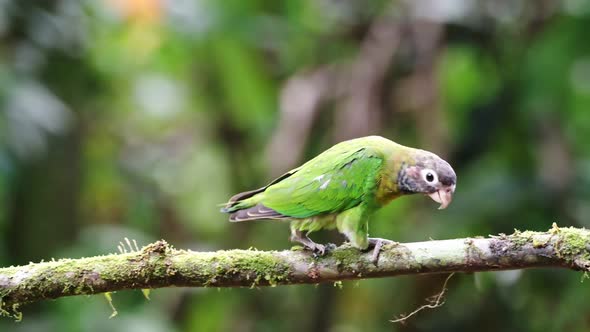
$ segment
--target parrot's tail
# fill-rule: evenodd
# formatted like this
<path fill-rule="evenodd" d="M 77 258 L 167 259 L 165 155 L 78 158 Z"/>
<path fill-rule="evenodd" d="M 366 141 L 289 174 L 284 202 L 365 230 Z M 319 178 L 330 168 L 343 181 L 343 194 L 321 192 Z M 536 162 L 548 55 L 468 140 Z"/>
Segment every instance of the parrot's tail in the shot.
<path fill-rule="evenodd" d="M 278 212 L 259 203 L 260 199 L 254 196 L 264 191 L 266 187 L 262 188 L 237 194 L 230 198 L 226 206 L 221 209 L 221 212 L 230 213 L 229 221 L 233 222 L 237 222 L 264 219 L 284 219 L 289 217 L 283 215 Z"/>
<path fill-rule="evenodd" d="M 250 202 L 250 198 L 264 191 L 266 187 L 261 188 L 236 194 L 236 195 L 232 196 L 229 200 L 221 210 L 221 212 L 226 213 L 232 213 L 242 209 L 251 207 L 257 204 L 254 202 Z"/>
<path fill-rule="evenodd" d="M 230 221 L 235 222 L 250 220 L 267 219 L 287 219 L 290 218 L 272 209 L 267 207 L 260 203 L 260 199 L 262 196 L 255 197 L 256 195 L 264 192 L 269 187 L 289 177 L 297 172 L 301 168 L 296 168 L 282 175 L 264 187 L 249 191 L 239 193 L 231 197 L 229 200 L 221 210 L 224 213 L 230 213 Z"/>
<path fill-rule="evenodd" d="M 282 214 L 259 203 L 256 205 L 249 208 L 239 210 L 230 214 L 229 221 L 232 222 L 236 222 L 256 220 L 265 219 L 289 219 L 289 217 Z"/>

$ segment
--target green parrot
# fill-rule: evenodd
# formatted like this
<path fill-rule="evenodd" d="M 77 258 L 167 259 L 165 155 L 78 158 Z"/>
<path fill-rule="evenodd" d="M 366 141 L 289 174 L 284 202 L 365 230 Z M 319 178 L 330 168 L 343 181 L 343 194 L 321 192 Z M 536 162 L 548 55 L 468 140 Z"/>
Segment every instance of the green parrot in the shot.
<path fill-rule="evenodd" d="M 400 196 L 419 193 L 428 195 L 435 201 L 441 204 L 439 209 L 444 209 L 450 204 L 456 185 L 456 175 L 452 167 L 445 161 L 431 152 L 404 146 L 379 136 L 369 136 L 341 142 L 300 166 L 284 174 L 262 188 L 237 194 L 230 198 L 221 211 L 230 214 L 229 221 L 238 222 L 263 219 L 291 221 L 291 241 L 301 243 L 307 248 L 323 255 L 326 246 L 314 242 L 308 237 L 309 233 L 324 229 L 336 229 L 345 236 L 354 247 L 365 251 L 370 245 L 380 248 L 382 244 L 392 242 L 388 240 L 368 237 L 368 219 L 377 210 Z"/>

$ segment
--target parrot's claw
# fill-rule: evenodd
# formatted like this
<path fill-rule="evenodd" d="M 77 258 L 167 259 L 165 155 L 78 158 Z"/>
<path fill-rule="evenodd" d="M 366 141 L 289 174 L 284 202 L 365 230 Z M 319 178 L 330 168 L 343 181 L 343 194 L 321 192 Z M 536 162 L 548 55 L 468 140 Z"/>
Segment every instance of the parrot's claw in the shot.
<path fill-rule="evenodd" d="M 369 248 L 373 247 L 373 251 L 372 255 L 371 260 L 374 265 L 377 265 L 382 247 L 384 245 L 396 245 L 400 243 L 391 240 L 379 238 L 369 238 Z"/>
<path fill-rule="evenodd" d="M 335 245 L 330 243 L 326 245 L 320 244 L 314 242 L 308 237 L 299 231 L 293 231 L 290 238 L 291 242 L 297 242 L 303 244 L 305 249 L 311 250 L 315 256 L 324 256 L 326 253 L 326 251 L 329 251 L 336 247 Z"/>
<path fill-rule="evenodd" d="M 320 244 L 314 243 L 315 248 L 305 247 L 313 251 L 315 257 L 321 257 L 328 253 L 337 248 L 337 246 L 336 245 L 332 243 L 328 243 L 324 245 Z"/>
<path fill-rule="evenodd" d="M 325 255 L 325 246 L 321 244 L 314 243 L 314 245 L 313 247 L 309 247 L 307 248 L 314 252 L 314 256 L 318 256 L 320 257 Z"/>
<path fill-rule="evenodd" d="M 380 242 L 383 245 L 396 244 L 400 244 L 397 242 L 392 240 L 380 238 L 368 238 L 369 244 L 370 247 L 374 246 L 378 243 Z"/>

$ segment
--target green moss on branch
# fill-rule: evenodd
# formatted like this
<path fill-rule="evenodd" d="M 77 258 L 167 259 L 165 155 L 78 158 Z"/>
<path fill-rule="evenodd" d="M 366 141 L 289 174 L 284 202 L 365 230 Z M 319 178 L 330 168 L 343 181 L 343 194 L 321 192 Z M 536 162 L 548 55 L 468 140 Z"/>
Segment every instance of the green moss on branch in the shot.
<path fill-rule="evenodd" d="M 234 250 L 211 252 L 195 252 L 175 249 L 162 240 L 143 247 L 140 251 L 77 259 L 64 259 L 57 261 L 36 263 L 22 266 L 0 268 L 0 315 L 17 317 L 21 306 L 26 303 L 61 297 L 102 293 L 128 289 L 146 289 L 176 286 L 199 287 L 249 287 L 328 282 L 350 279 L 370 278 L 424 273 L 465 272 L 499 270 L 549 266 L 585 270 L 590 269 L 590 233 L 587 229 L 571 228 L 560 228 L 555 225 L 547 232 L 517 231 L 510 235 L 501 235 L 488 238 L 475 238 L 409 243 L 385 246 L 376 265 L 371 260 L 371 253 L 365 253 L 345 244 L 322 257 L 316 257 L 306 250 L 280 251 Z"/>

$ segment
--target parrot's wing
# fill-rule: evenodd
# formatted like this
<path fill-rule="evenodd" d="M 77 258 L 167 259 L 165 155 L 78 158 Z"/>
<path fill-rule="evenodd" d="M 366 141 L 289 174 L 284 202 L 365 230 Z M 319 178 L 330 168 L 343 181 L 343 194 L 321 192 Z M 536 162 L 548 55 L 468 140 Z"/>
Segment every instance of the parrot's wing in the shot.
<path fill-rule="evenodd" d="M 286 217 L 299 218 L 305 218 L 321 214 L 340 212 L 358 205 L 362 201 L 363 196 L 376 190 L 379 179 L 379 173 L 383 163 L 383 155 L 371 148 L 363 147 L 352 151 L 330 150 L 300 167 L 296 172 L 266 188 L 264 192 L 263 206 L 269 208 Z"/>

